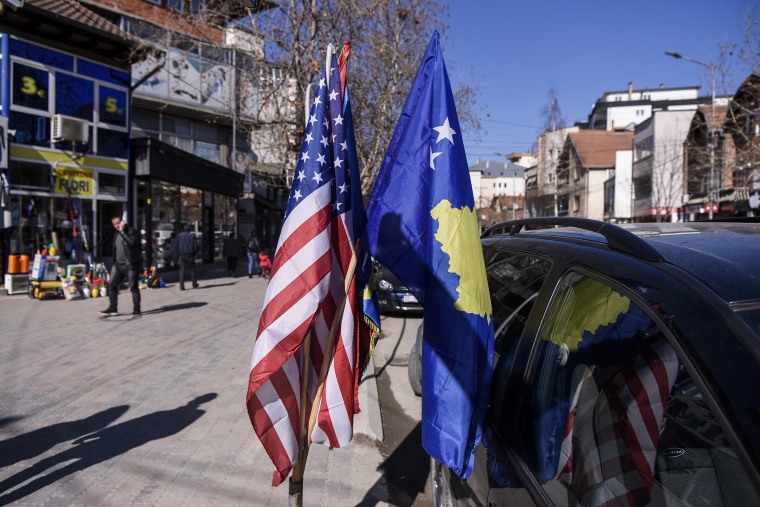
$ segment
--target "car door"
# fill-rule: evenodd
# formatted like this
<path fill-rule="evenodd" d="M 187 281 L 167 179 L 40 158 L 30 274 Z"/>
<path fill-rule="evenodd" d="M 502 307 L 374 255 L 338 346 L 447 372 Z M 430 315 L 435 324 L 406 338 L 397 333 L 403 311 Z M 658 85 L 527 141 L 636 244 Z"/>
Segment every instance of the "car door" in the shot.
<path fill-rule="evenodd" d="M 539 298 L 543 286 L 551 269 L 552 264 L 548 259 L 538 256 L 500 249 L 485 252 L 488 261 L 486 270 L 493 310 L 495 337 L 495 362 L 496 368 L 492 385 L 492 404 L 486 424 L 486 434 L 492 434 L 490 427 L 494 424 L 503 431 L 509 431 L 506 424 L 512 420 L 506 417 L 505 424 L 500 424 L 491 414 L 494 410 L 493 403 L 497 404 L 496 410 L 502 410 L 501 401 L 510 398 L 508 391 L 513 392 L 515 386 L 506 384 L 512 368 L 515 350 L 519 339 Z M 486 464 L 489 460 L 487 448 L 482 445 L 476 449 L 475 464 L 472 475 L 466 480 L 461 480 L 449 471 L 446 472 L 452 495 L 458 505 L 486 505 L 490 484 L 490 474 Z M 511 491 L 510 501 L 514 502 L 516 497 L 529 501 L 530 497 L 523 491 Z"/>
<path fill-rule="evenodd" d="M 674 348 L 666 326 L 647 305 L 644 285 L 632 290 L 585 270 L 571 269 L 561 276 L 534 336 L 526 332 L 511 351 L 497 361 L 496 370 L 508 366 L 503 393 L 495 386 L 492 407 L 491 432 L 488 436 L 488 505 L 509 505 L 529 493 L 532 503 L 551 505 L 756 505 L 760 500 L 710 408 L 692 380 L 692 366 Z M 520 353 L 528 347 L 530 354 Z"/>

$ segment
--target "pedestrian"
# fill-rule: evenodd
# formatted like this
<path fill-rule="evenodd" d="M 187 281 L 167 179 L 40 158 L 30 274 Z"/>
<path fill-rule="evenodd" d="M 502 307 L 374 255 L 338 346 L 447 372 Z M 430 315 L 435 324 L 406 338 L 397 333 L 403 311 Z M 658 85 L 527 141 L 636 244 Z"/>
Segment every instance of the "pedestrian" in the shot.
<path fill-rule="evenodd" d="M 237 239 L 234 231 L 232 231 L 227 238 L 225 238 L 223 245 L 223 256 L 226 257 L 228 273 L 234 278 L 237 267 L 238 259 L 242 254 L 242 249 L 240 241 Z"/>
<path fill-rule="evenodd" d="M 259 241 L 256 235 L 255 230 L 251 230 L 249 236 L 247 244 L 248 266 L 248 271 L 249 277 L 251 279 L 255 271 L 257 276 L 260 276 L 260 268 L 258 260 L 258 254 L 261 250 Z"/>
<path fill-rule="evenodd" d="M 138 284 L 142 258 L 140 248 L 140 239 L 138 231 L 122 220 L 120 216 L 114 216 L 111 221 L 116 231 L 113 242 L 114 260 L 108 285 L 109 305 L 107 309 L 98 313 L 109 316 L 118 315 L 118 298 L 119 286 L 126 277 L 128 281 L 130 291 L 132 295 L 133 309 L 132 316 L 141 316 L 140 302 L 141 304 L 141 297 Z"/>
<path fill-rule="evenodd" d="M 261 272 L 263 277 L 268 278 L 271 274 L 271 266 L 272 266 L 270 258 L 264 250 L 259 253 L 259 263 Z"/>
<path fill-rule="evenodd" d="M 198 242 L 190 224 L 185 224 L 182 231 L 177 237 L 173 245 L 174 249 L 173 253 L 174 257 L 179 262 L 179 280 L 180 290 L 185 290 L 185 276 L 188 269 L 191 276 L 192 286 L 194 289 L 200 287 L 196 279 L 195 260 L 198 250 Z"/>

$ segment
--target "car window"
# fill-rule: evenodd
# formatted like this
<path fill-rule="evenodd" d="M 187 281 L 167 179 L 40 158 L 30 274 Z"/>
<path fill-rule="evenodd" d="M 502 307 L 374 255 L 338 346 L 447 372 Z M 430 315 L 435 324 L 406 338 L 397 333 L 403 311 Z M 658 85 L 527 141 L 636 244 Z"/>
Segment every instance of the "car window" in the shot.
<path fill-rule="evenodd" d="M 551 264 L 548 260 L 522 254 L 499 251 L 491 261 L 487 269 L 487 276 L 493 309 L 495 337 L 495 367 L 492 397 L 496 414 L 501 412 L 503 400 L 507 399 L 507 381 L 512 365 L 515 349 L 540 290 L 551 268 Z"/>
<path fill-rule="evenodd" d="M 644 311 L 628 297 L 605 282 L 571 271 L 562 279 L 540 329 L 536 345 L 536 359 L 529 377 L 526 410 L 520 418 L 515 445 L 519 458 L 552 501 L 559 505 L 757 505 L 760 499 L 718 424 L 678 356 L 661 331 Z"/>

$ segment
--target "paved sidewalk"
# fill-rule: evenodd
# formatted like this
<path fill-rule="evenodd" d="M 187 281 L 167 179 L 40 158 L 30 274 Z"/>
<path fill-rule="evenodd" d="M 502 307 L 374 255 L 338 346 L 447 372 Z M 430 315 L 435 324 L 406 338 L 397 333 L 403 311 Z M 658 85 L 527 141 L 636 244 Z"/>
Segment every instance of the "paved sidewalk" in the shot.
<path fill-rule="evenodd" d="M 287 505 L 289 485 L 271 488 L 273 467 L 251 427 L 244 405 L 252 347 L 267 281 L 259 278 L 218 276 L 224 271 L 209 267 L 199 281 L 201 288 L 180 292 L 177 284 L 142 291 L 143 318 L 124 321 L 121 316 L 103 319 L 96 313 L 107 306 L 107 298 L 74 301 L 29 299 L 26 295 L 0 296 L 0 505 L 11 503 L 46 506 L 211 505 Z M 309 453 L 304 485 L 304 505 L 384 505 L 388 497 L 380 467 L 384 459 L 377 447 L 382 435 L 375 383 L 363 382 L 361 395 L 364 411 L 354 424 L 358 433 L 348 448 L 332 450 L 317 445 Z M 131 312 L 131 299 L 127 290 L 120 295 L 120 311 Z"/>

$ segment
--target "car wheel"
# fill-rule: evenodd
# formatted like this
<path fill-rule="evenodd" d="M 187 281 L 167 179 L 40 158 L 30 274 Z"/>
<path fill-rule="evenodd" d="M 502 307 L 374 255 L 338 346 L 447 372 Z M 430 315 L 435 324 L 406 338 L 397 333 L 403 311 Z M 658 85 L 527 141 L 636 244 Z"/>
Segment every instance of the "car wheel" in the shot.
<path fill-rule="evenodd" d="M 421 377 L 421 367 L 420 356 L 417 350 L 417 345 L 415 344 L 411 349 L 408 361 L 408 377 L 411 388 L 415 395 L 420 396 L 422 395 Z"/>
<path fill-rule="evenodd" d="M 445 473 L 443 465 L 433 458 L 431 456 L 431 474 L 432 496 L 432 503 L 434 507 L 453 507 L 454 505 L 449 484 Z"/>

